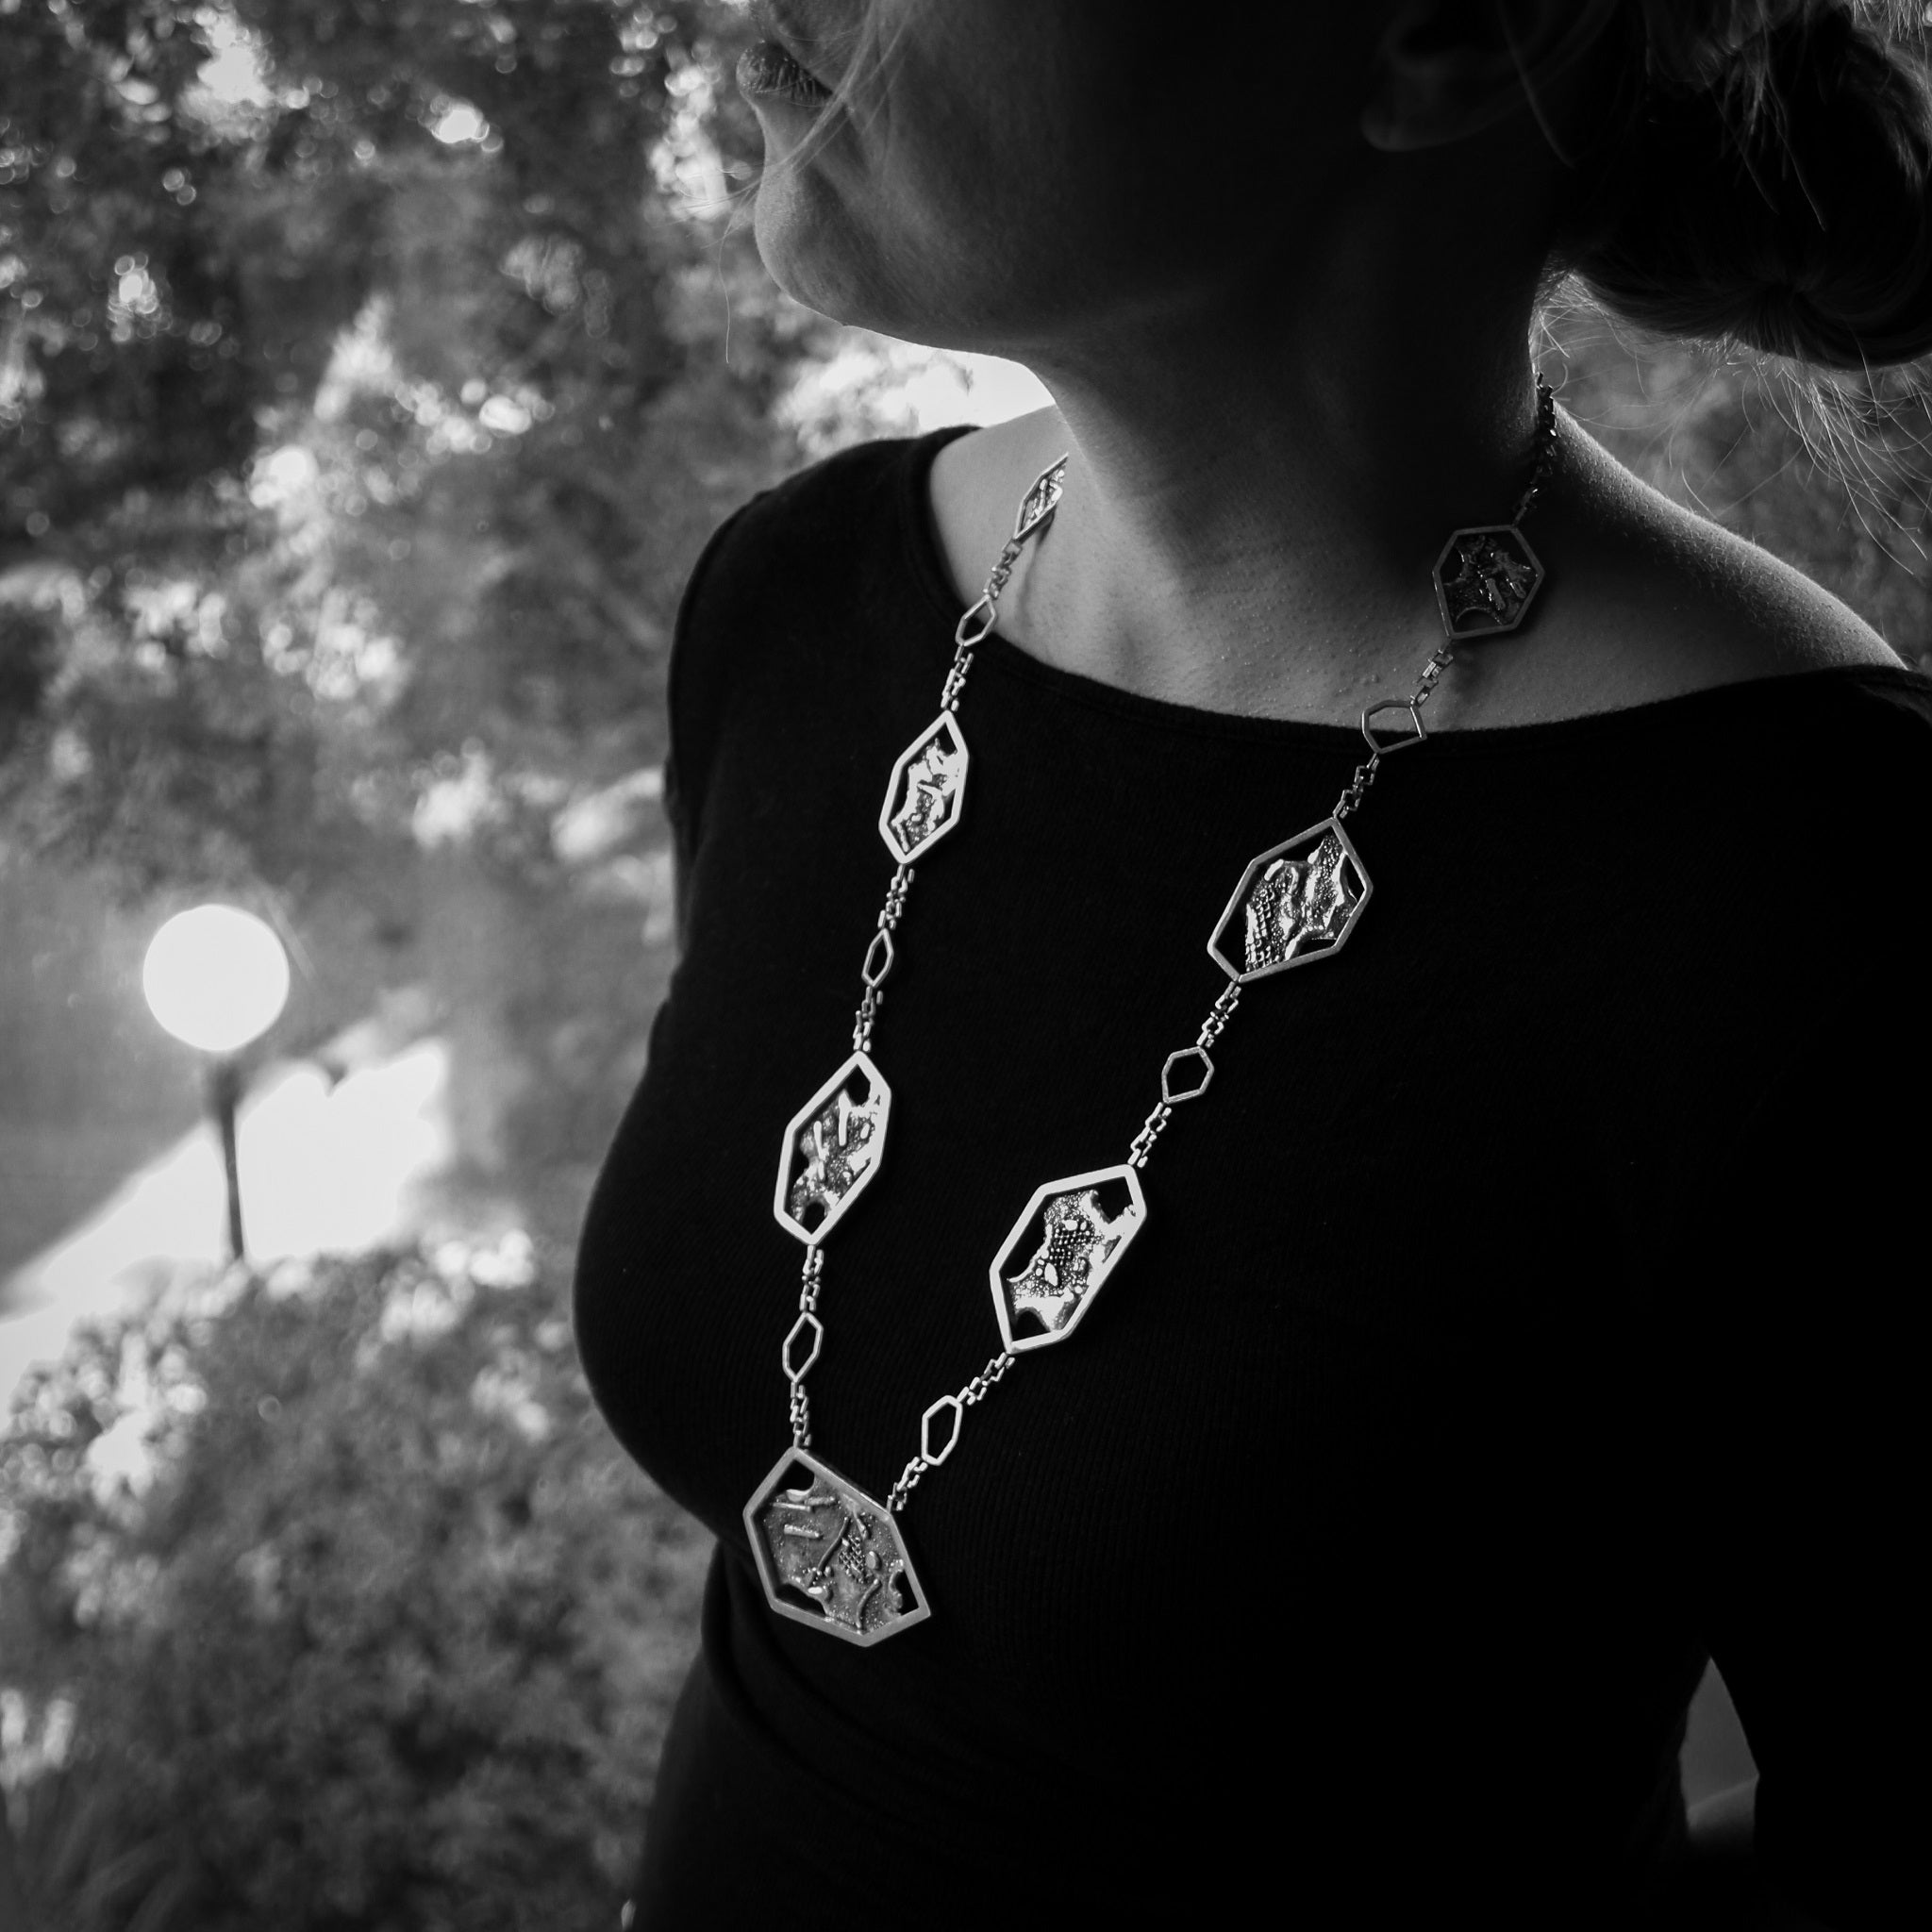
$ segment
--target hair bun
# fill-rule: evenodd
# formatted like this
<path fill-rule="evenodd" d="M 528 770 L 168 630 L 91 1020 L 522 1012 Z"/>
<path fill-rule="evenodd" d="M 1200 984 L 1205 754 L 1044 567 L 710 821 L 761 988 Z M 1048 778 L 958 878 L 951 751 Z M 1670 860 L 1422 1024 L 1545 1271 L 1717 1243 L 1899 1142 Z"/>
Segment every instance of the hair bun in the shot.
<path fill-rule="evenodd" d="M 1923 65 L 1836 0 L 1804 8 L 1736 44 L 1703 43 L 1701 70 L 1675 81 L 1654 69 L 1644 99 L 1591 204 L 1589 232 L 1565 250 L 1570 265 L 1609 307 L 1640 325 L 1672 335 L 1739 340 L 1761 351 L 1841 369 L 1906 361 L 1932 351 L 1932 95 Z"/>

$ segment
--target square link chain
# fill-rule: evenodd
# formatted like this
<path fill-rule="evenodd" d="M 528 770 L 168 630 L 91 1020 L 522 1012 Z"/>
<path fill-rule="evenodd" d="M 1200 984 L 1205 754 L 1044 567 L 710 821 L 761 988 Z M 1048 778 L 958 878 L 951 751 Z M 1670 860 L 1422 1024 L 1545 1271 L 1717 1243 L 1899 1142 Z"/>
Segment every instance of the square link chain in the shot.
<path fill-rule="evenodd" d="M 781 1349 L 780 1363 L 791 1386 L 789 1408 L 794 1448 L 809 1447 L 810 1440 L 808 1400 L 805 1385 L 807 1373 L 820 1351 L 815 1344 L 810 1358 L 795 1375 L 791 1369 L 790 1349 L 799 1324 L 795 1323 Z M 823 1343 L 824 1328 L 818 1324 L 816 1310 L 823 1279 L 825 1254 L 821 1246 L 808 1248 L 802 1268 L 802 1282 L 798 1304 L 800 1323 L 808 1319 L 818 1329 L 819 1342 Z"/>

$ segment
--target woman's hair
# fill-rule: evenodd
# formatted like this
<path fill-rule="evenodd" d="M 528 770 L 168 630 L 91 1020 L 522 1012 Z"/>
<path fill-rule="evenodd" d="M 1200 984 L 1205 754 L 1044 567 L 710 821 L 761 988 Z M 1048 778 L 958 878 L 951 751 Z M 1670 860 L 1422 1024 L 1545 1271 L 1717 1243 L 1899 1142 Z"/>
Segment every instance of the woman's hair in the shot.
<path fill-rule="evenodd" d="M 1578 191 L 1557 241 L 1557 258 L 1608 308 L 1642 327 L 1675 336 L 1740 341 L 1764 353 L 1850 371 L 1909 360 L 1932 351 L 1932 102 L 1919 30 L 1924 12 L 1861 0 L 1623 0 L 1601 55 L 1617 68 L 1608 131 L 1579 169 Z"/>

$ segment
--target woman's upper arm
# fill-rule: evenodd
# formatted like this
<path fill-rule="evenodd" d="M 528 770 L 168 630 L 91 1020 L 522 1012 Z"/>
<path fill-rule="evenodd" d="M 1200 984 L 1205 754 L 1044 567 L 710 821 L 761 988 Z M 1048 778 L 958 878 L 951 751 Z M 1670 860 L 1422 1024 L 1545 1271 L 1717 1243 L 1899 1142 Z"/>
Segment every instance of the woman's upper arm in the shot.
<path fill-rule="evenodd" d="M 680 948 L 687 926 L 687 907 L 693 858 L 700 839 L 704 802 L 729 682 L 729 666 L 723 660 L 729 621 L 720 605 L 719 579 L 731 569 L 726 555 L 748 512 L 760 499 L 756 497 L 727 517 L 708 538 L 684 587 L 675 622 L 667 679 L 668 748 L 664 777 L 664 808 L 672 832 L 675 921 Z"/>

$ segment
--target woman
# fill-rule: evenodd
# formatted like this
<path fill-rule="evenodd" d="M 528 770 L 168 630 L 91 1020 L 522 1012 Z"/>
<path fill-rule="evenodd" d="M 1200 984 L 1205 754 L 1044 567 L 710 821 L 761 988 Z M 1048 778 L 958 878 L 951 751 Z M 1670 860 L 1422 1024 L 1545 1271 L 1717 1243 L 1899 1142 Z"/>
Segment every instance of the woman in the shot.
<path fill-rule="evenodd" d="M 1205 1923 L 1219 1910 L 1307 1924 L 1878 1924 L 1906 1869 L 1905 1373 L 1897 1261 L 1924 1130 L 1893 1117 L 1927 1054 L 1873 1014 L 1913 968 L 1920 832 L 1932 793 L 1931 688 L 1818 587 L 1643 489 L 1537 392 L 1526 344 L 1539 295 L 1572 267 L 1627 316 L 1848 367 L 1932 349 L 1926 88 L 1868 8 L 1657 0 L 1365 0 L 1357 6 L 1223 5 L 1196 23 L 1129 0 L 772 0 L 741 76 L 767 134 L 757 235 L 772 273 L 815 308 L 896 335 L 1027 361 L 1056 407 L 1002 427 L 849 451 L 750 505 L 715 538 L 688 591 L 671 688 L 686 952 L 585 1231 L 577 1314 L 587 1370 L 625 1445 L 719 1534 L 703 1649 L 670 1739 L 637 1904 L 644 1925 Z M 1713 1654 L 1737 1696 L 1763 1776 L 1686 1825 L 1674 1766 L 1688 1699 Z"/>

